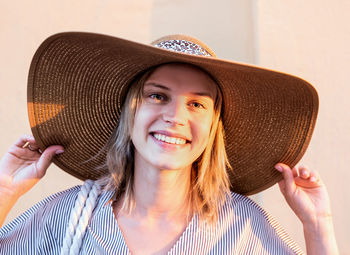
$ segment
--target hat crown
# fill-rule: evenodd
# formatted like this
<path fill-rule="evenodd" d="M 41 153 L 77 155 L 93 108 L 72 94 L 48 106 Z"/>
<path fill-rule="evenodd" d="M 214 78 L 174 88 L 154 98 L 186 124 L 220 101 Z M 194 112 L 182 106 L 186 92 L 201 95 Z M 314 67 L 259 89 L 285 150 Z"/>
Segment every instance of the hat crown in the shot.
<path fill-rule="evenodd" d="M 207 45 L 195 38 L 189 36 L 179 35 L 169 35 L 171 36 L 166 36 L 159 39 L 151 43 L 155 47 L 164 49 L 172 51 L 184 53 L 192 55 L 202 56 L 209 57 L 216 57 L 214 51 L 210 49 Z"/>

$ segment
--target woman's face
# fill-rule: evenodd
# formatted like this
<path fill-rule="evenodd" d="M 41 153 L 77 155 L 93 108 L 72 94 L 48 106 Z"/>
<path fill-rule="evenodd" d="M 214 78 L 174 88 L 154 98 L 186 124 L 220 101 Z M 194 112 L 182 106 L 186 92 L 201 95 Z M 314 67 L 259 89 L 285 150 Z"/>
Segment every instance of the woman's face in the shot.
<path fill-rule="evenodd" d="M 208 75 L 199 69 L 186 64 L 168 64 L 158 67 L 145 82 L 143 90 L 142 101 L 136 112 L 132 136 L 132 140 L 135 147 L 135 161 L 144 164 L 152 166 L 159 169 L 181 169 L 190 166 L 201 154 L 207 145 L 214 113 L 214 102 L 216 95 L 216 85 Z"/>

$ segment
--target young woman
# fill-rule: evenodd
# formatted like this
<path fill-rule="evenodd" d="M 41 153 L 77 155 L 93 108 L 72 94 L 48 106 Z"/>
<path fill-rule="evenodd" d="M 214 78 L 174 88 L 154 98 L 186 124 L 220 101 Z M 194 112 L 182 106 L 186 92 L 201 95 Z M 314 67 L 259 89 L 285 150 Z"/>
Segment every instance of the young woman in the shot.
<path fill-rule="evenodd" d="M 87 202 L 91 215 L 85 219 L 87 227 L 77 240 L 69 241 L 69 234 L 78 235 L 80 230 L 71 231 L 68 222 L 80 199 L 78 186 L 54 195 L 42 201 L 0 230 L 0 248 L 7 253 L 84 254 L 301 254 L 300 249 L 265 211 L 248 198 L 235 192 L 251 194 L 262 190 L 279 181 L 280 188 L 288 203 L 303 224 L 308 254 L 337 254 L 337 248 L 333 231 L 331 212 L 327 192 L 317 172 L 304 167 L 291 169 L 286 163 L 294 165 L 306 149 L 313 127 L 317 110 L 317 100 L 313 88 L 305 82 L 294 77 L 275 72 L 215 59 L 212 51 L 196 39 L 180 36 L 162 38 L 155 42 L 153 47 L 99 35 L 79 33 L 64 33 L 52 37 L 45 41 L 36 54 L 31 67 L 29 83 L 29 106 L 31 125 L 35 137 L 23 136 L 11 147 L 0 163 L 0 218 L 2 223 L 17 199 L 43 177 L 52 160 L 66 171 L 82 179 L 99 178 L 94 187 L 103 187 L 103 192 L 91 196 L 96 203 L 92 206 Z"/>

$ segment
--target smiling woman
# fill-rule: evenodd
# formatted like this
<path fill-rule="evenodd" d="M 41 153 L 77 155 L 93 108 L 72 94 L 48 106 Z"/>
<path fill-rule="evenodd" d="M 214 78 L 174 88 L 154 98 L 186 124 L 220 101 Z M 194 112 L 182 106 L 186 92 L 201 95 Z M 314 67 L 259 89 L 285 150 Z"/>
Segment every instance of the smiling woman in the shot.
<path fill-rule="evenodd" d="M 302 252 L 270 215 L 245 195 L 256 193 L 278 182 L 282 193 L 290 206 L 303 224 L 307 249 L 309 254 L 336 254 L 337 252 L 327 191 L 318 173 L 305 167 L 291 167 L 302 157 L 310 140 L 315 123 L 318 104 L 317 93 L 310 84 L 294 76 L 215 58 L 213 51 L 197 39 L 179 35 L 163 37 L 150 46 L 102 35 L 86 33 L 61 33 L 48 38 L 38 49 L 31 65 L 28 86 L 28 102 L 31 125 L 34 136 L 22 136 L 9 150 L 0 162 L 0 220 L 1 224 L 17 199 L 43 177 L 51 161 L 69 173 L 86 181 L 82 187 L 75 187 L 49 197 L 34 206 L 12 222 L 0 229 L 0 251 L 7 254 L 274 254 L 302 254 Z M 60 111 L 50 114 L 53 108 L 46 105 L 60 105 Z"/>
<path fill-rule="evenodd" d="M 214 220 L 217 216 L 217 206 L 224 201 L 225 196 L 229 194 L 229 182 L 226 167 L 228 163 L 225 149 L 222 122 L 220 118 L 222 95 L 214 80 L 204 71 L 197 67 L 187 64 L 174 63 L 159 66 L 144 73 L 135 81 L 127 97 L 118 129 L 110 141 L 107 162 L 109 170 L 113 178 L 108 175 L 101 184 L 107 184 L 108 188 L 122 193 L 125 189 L 123 208 L 130 212 L 134 205 L 134 196 L 132 188 L 136 180 L 134 175 L 139 176 L 138 171 L 161 172 L 171 178 L 168 172 L 172 170 L 173 175 L 180 175 L 184 179 L 177 182 L 188 184 L 185 199 L 191 202 L 192 210 L 208 220 Z M 119 162 L 129 162 L 129 167 Z M 124 145 L 117 141 L 125 141 Z M 173 202 L 175 198 L 168 200 Z"/>

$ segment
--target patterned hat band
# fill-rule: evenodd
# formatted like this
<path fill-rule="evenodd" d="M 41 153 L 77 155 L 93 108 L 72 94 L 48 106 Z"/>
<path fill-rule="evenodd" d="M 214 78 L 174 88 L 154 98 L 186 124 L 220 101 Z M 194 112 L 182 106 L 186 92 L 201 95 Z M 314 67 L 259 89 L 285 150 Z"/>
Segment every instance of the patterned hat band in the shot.
<path fill-rule="evenodd" d="M 152 43 L 153 46 L 164 49 L 176 52 L 186 53 L 187 54 L 200 56 L 211 57 L 216 57 L 215 53 L 207 46 L 205 45 L 202 46 L 194 42 L 182 39 L 172 39 L 168 37 L 164 37 Z"/>

